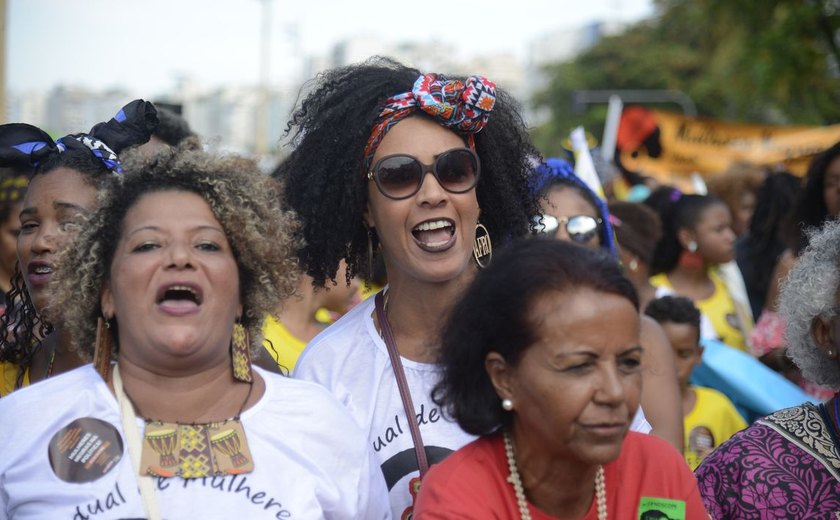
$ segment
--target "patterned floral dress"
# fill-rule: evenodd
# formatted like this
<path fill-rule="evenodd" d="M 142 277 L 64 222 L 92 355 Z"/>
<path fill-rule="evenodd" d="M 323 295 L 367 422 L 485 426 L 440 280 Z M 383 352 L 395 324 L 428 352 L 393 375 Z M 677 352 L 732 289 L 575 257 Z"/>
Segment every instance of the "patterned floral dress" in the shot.
<path fill-rule="evenodd" d="M 705 507 L 714 519 L 840 519 L 840 450 L 818 407 L 809 402 L 800 406 L 781 410 L 758 421 L 733 437 L 709 455 L 695 472 Z"/>

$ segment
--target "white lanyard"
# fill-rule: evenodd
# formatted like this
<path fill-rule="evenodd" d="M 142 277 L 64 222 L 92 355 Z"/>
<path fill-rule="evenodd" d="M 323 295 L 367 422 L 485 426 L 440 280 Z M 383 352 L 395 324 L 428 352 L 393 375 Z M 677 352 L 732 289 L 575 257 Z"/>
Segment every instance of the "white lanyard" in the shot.
<path fill-rule="evenodd" d="M 162 520 L 159 506 L 156 496 L 152 476 L 140 475 L 140 467 L 142 448 L 142 441 L 136 423 L 137 418 L 132 405 L 124 391 L 118 364 L 113 369 L 112 378 L 114 389 L 120 408 L 120 412 L 123 428 L 126 438 L 128 450 L 132 463 L 134 474 L 138 480 L 138 485 L 147 519 L 152 520 Z"/>

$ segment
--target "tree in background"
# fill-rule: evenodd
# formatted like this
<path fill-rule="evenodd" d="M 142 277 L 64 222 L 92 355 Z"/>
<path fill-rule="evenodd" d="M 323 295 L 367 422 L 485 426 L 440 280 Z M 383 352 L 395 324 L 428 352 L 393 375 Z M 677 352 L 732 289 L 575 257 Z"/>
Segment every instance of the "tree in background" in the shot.
<path fill-rule="evenodd" d="M 599 136 L 602 129 L 606 108 L 593 105 L 580 115 L 572 111 L 572 92 L 581 89 L 676 89 L 687 93 L 696 103 L 699 115 L 728 120 L 756 123 L 822 125 L 840 122 L 840 0 L 655 0 L 656 15 L 629 28 L 622 34 L 605 38 L 596 45 L 569 62 L 555 64 L 548 68 L 550 83 L 532 100 L 536 106 L 550 110 L 551 120 L 534 131 L 535 142 L 547 155 L 561 153 L 561 143 L 572 127 L 581 124 Z"/>

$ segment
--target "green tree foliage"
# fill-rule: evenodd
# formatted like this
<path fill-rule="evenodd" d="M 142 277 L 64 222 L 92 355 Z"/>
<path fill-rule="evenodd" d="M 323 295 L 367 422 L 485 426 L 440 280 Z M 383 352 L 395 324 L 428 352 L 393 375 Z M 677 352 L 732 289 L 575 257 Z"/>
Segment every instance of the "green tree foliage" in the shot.
<path fill-rule="evenodd" d="M 581 124 L 598 136 L 603 129 L 605 106 L 590 106 L 582 114 L 573 110 L 573 91 L 589 89 L 675 89 L 687 93 L 696 103 L 700 115 L 729 120 L 755 123 L 820 125 L 840 123 L 840 49 L 840 0 L 656 0 L 656 15 L 629 28 L 619 35 L 604 38 L 598 44 L 569 62 L 550 65 L 547 72 L 551 82 L 532 100 L 537 108 L 550 111 L 550 121 L 534 131 L 534 138 L 544 152 L 556 155 L 558 144 L 572 127 Z"/>

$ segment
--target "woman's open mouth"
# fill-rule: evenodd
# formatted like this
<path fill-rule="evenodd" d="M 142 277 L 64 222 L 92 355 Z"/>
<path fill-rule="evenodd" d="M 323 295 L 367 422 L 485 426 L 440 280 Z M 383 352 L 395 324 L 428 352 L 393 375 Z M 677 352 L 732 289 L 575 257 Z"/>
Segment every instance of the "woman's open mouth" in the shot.
<path fill-rule="evenodd" d="M 455 223 L 448 219 L 437 219 L 425 221 L 419 224 L 412 229 L 412 234 L 418 246 L 422 249 L 429 252 L 438 252 L 448 250 L 455 242 Z"/>
<path fill-rule="evenodd" d="M 34 287 L 44 285 L 48 283 L 54 271 L 53 266 L 47 263 L 34 261 L 36 262 L 30 262 L 27 267 L 27 278 L 29 282 L 29 285 Z"/>
<path fill-rule="evenodd" d="M 183 315 L 197 312 L 203 301 L 203 295 L 200 288 L 192 284 L 173 284 L 164 286 L 157 292 L 156 303 L 163 312 L 176 315 Z"/>

